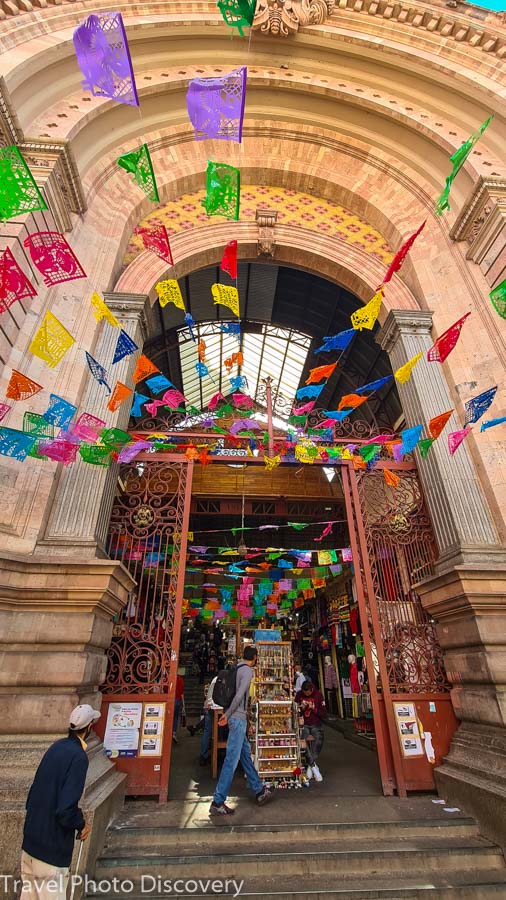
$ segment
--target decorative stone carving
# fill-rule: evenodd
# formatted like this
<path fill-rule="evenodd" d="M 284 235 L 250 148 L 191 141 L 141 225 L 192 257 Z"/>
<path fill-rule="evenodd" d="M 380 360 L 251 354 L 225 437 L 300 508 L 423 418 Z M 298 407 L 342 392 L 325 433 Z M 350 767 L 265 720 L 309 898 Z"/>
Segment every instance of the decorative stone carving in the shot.
<path fill-rule="evenodd" d="M 296 33 L 300 26 L 321 24 L 332 14 L 335 4 L 335 0 L 258 0 L 252 28 L 269 34 L 286 36 Z"/>
<path fill-rule="evenodd" d="M 256 209 L 256 220 L 259 231 L 257 249 L 257 255 L 262 256 L 273 257 L 275 249 L 275 226 L 277 219 L 277 211 L 263 208 Z"/>
<path fill-rule="evenodd" d="M 492 176 L 487 178 L 480 177 L 475 187 L 465 203 L 450 233 L 451 238 L 456 241 L 467 241 L 468 247 L 465 257 L 481 265 L 493 244 L 495 248 L 494 259 L 500 251 L 500 244 L 504 242 L 502 252 L 506 252 L 506 179 Z M 483 273 L 487 275 L 485 268 Z"/>

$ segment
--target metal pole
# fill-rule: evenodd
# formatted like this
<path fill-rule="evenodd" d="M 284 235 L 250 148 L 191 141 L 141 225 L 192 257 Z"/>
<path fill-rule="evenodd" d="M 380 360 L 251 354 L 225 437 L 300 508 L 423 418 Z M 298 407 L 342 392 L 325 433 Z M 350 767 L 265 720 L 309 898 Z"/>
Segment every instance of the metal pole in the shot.
<path fill-rule="evenodd" d="M 263 379 L 266 386 L 266 401 L 267 419 L 268 441 L 269 456 L 273 456 L 274 439 L 273 438 L 272 403 L 272 380 L 270 376 Z"/>

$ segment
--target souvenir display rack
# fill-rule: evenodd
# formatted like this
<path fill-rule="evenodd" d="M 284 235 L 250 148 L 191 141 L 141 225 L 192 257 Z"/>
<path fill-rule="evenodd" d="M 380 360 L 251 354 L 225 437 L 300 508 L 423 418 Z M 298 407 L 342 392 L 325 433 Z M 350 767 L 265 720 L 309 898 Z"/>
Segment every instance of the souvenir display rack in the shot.
<path fill-rule="evenodd" d="M 270 782 L 275 782 L 278 788 L 300 786 L 301 756 L 297 708 L 294 702 L 293 691 L 294 674 L 293 669 L 293 660 L 290 642 L 258 642 L 256 646 L 258 650 L 258 657 L 255 676 L 255 702 L 253 710 L 254 740 L 253 748 L 255 764 L 261 778 Z"/>

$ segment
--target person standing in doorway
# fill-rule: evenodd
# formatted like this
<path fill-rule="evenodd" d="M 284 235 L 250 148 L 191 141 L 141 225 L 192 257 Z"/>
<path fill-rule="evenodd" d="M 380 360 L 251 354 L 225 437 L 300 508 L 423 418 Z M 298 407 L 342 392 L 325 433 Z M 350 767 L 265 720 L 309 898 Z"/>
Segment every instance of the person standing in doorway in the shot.
<path fill-rule="evenodd" d="M 178 673 L 176 680 L 175 699 L 173 726 L 173 740 L 176 744 L 178 743 L 177 736 L 177 732 L 180 716 L 184 706 L 184 680 L 181 674 Z"/>
<path fill-rule="evenodd" d="M 217 677 L 214 677 L 208 688 L 204 705 L 204 728 L 201 742 L 200 755 L 200 765 L 206 765 L 209 760 L 209 754 L 211 742 L 214 710 L 219 710 L 223 709 L 213 702 L 213 692 Z"/>
<path fill-rule="evenodd" d="M 82 841 L 87 839 L 90 829 L 78 804 L 83 793 L 89 763 L 86 742 L 91 731 L 92 724 L 98 720 L 101 714 L 86 703 L 77 707 L 71 712 L 68 736 L 52 744 L 41 760 L 27 798 L 21 860 L 22 900 L 65 900 L 75 837 Z"/>
<path fill-rule="evenodd" d="M 249 644 L 244 650 L 242 661 L 237 665 L 235 694 L 230 704 L 218 721 L 220 727 L 228 724 L 229 730 L 225 758 L 210 808 L 210 815 L 232 815 L 235 811 L 225 803 L 232 783 L 237 766 L 240 761 L 250 788 L 255 792 L 257 804 L 263 804 L 271 798 L 272 793 L 263 783 L 254 767 L 247 732 L 247 707 L 253 672 L 257 659 L 257 649 Z"/>
<path fill-rule="evenodd" d="M 296 695 L 302 688 L 303 683 L 307 680 L 302 670 L 302 666 L 297 662 L 294 667 L 294 676 L 295 680 L 294 685 L 294 694 Z"/>
<path fill-rule="evenodd" d="M 317 760 L 322 748 L 324 739 L 323 722 L 326 716 L 325 702 L 319 690 L 309 681 L 305 681 L 300 692 L 296 694 L 295 700 L 299 707 L 303 720 L 302 737 L 306 743 L 306 752 L 308 764 L 306 775 L 308 780 L 314 777 L 315 781 L 320 782 L 324 779 L 317 764 Z"/>

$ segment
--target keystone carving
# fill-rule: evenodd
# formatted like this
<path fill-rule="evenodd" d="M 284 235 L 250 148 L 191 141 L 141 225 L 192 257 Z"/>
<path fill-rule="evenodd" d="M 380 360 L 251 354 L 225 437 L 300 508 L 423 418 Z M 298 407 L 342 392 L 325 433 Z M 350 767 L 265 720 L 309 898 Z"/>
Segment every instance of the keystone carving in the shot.
<path fill-rule="evenodd" d="M 280 35 L 285 36 L 295 34 L 301 26 L 322 24 L 332 14 L 336 0 L 258 0 L 252 26 L 253 30 L 258 30 L 262 32 L 276 36 Z"/>
<path fill-rule="evenodd" d="M 256 220 L 258 227 L 258 231 L 257 256 L 273 257 L 275 249 L 275 226 L 277 219 L 277 211 L 264 208 L 257 208 L 256 213 Z"/>
<path fill-rule="evenodd" d="M 487 178 L 480 177 L 474 189 L 464 205 L 450 233 L 450 237 L 454 240 L 467 242 L 466 258 L 480 265 L 491 251 L 496 256 L 506 251 L 506 179 L 491 176 Z"/>

